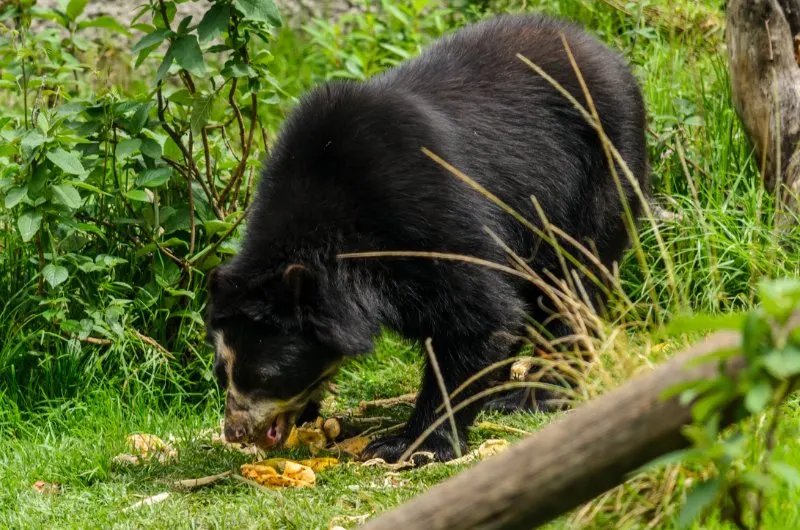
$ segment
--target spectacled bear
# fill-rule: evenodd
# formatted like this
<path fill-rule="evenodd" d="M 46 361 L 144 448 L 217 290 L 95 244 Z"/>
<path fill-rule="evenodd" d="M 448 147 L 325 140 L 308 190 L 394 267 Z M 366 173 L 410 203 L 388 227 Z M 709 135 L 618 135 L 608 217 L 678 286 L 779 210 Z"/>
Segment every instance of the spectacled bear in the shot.
<path fill-rule="evenodd" d="M 363 82 L 329 82 L 310 91 L 285 121 L 264 169 L 238 255 L 209 274 L 208 337 L 215 346 L 215 373 L 226 390 L 225 433 L 229 440 L 254 442 L 266 448 L 282 442 L 293 424 L 317 412 L 320 390 L 345 360 L 370 352 L 383 326 L 422 342 L 429 338 L 449 394 L 481 369 L 515 354 L 526 317 L 545 323 L 544 287 L 472 261 L 430 257 L 346 258 L 342 254 L 376 251 L 404 251 L 463 255 L 508 265 L 508 247 L 536 272 L 563 276 L 556 252 L 528 227 L 428 155 L 433 152 L 537 226 L 543 226 L 531 199 L 535 197 L 549 222 L 592 249 L 605 267 L 620 259 L 630 241 L 622 201 L 635 220 L 641 205 L 633 186 L 618 167 L 616 180 L 598 133 L 565 96 L 516 55 L 528 57 L 585 106 L 587 99 L 562 41 L 563 35 L 586 84 L 606 135 L 615 146 L 644 193 L 648 192 L 644 102 L 637 81 L 622 57 L 574 24 L 540 15 L 501 15 L 460 29 L 440 39 L 416 57 Z M 441 414 L 442 395 L 435 371 L 427 363 L 415 407 L 401 433 L 374 440 L 364 454 L 395 462 Z M 463 451 L 467 430 L 486 400 L 478 400 L 455 413 L 456 434 L 446 420 L 417 448 L 445 461 L 456 456 L 455 433 Z M 453 406 L 487 388 L 485 377 L 470 384 L 451 401 Z M 556 337 L 570 331 L 557 321 L 547 325 Z M 593 298 L 592 283 L 583 284 Z"/>

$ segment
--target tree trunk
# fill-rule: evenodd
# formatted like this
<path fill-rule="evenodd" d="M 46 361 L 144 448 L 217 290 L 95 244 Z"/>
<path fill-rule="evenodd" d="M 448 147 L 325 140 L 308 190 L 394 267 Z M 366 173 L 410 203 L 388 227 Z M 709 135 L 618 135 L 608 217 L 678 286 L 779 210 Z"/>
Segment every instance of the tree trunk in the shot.
<path fill-rule="evenodd" d="M 800 203 L 800 151 L 797 144 L 800 139 L 800 69 L 798 65 L 796 36 L 800 31 L 800 0 L 729 0 L 727 20 L 727 39 L 729 65 L 733 102 L 758 155 L 765 186 L 779 199 L 777 225 L 783 229 L 796 220 Z"/>
<path fill-rule="evenodd" d="M 650 373 L 572 411 L 559 420 L 504 452 L 434 487 L 408 503 L 373 519 L 364 526 L 364 530 L 529 529 L 542 525 L 625 481 L 629 473 L 655 458 L 688 445 L 680 429 L 691 421 L 691 408 L 681 405 L 677 397 L 665 400 L 660 397 L 665 390 L 678 383 L 717 376 L 719 368 L 717 362 L 707 362 L 695 366 L 690 363 L 720 348 L 738 347 L 739 334 L 726 332 L 713 335 Z M 742 355 L 727 360 L 726 370 L 732 376 L 746 365 Z"/>

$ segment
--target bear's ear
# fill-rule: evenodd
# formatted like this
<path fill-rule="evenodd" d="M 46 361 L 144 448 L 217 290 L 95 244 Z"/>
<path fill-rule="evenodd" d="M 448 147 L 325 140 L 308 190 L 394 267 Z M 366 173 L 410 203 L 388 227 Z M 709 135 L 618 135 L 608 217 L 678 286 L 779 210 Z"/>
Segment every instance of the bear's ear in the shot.
<path fill-rule="evenodd" d="M 299 264 L 291 264 L 283 271 L 282 280 L 290 298 L 289 301 L 294 311 L 296 311 L 306 308 L 312 308 L 316 306 L 319 300 L 320 291 L 318 278 L 315 273 L 303 265 Z"/>

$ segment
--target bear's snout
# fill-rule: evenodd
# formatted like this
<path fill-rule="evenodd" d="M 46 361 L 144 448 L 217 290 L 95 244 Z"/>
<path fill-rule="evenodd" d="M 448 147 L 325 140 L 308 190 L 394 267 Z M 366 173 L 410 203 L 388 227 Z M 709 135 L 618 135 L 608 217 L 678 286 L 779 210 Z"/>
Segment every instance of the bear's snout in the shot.
<path fill-rule="evenodd" d="M 225 439 L 229 442 L 234 442 L 239 443 L 244 442 L 247 434 L 247 430 L 243 424 L 231 423 L 226 420 L 224 428 L 224 433 Z"/>

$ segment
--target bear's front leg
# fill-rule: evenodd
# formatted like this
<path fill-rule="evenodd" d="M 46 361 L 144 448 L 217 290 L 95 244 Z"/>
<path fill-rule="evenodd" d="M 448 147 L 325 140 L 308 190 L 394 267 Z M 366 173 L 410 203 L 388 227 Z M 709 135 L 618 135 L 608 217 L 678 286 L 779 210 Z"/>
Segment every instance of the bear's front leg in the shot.
<path fill-rule="evenodd" d="M 415 407 L 402 433 L 377 439 L 370 443 L 362 455 L 364 459 L 381 458 L 388 462 L 397 462 L 405 452 L 423 436 L 412 452 L 430 452 L 440 461 L 450 460 L 466 452 L 467 428 L 473 423 L 485 400 L 479 399 L 455 412 L 455 431 L 445 409 L 437 410 L 443 402 L 441 387 L 429 361 L 426 366 Z M 448 394 L 452 394 L 461 384 L 481 370 L 508 356 L 508 342 L 494 335 L 488 340 L 461 341 L 455 346 L 451 340 L 442 344 L 438 349 L 433 342 L 434 351 Z M 493 375 L 492 371 L 472 382 L 450 400 L 454 410 L 460 403 L 486 389 Z M 433 431 L 426 435 L 425 431 L 441 418 L 445 418 Z"/>

